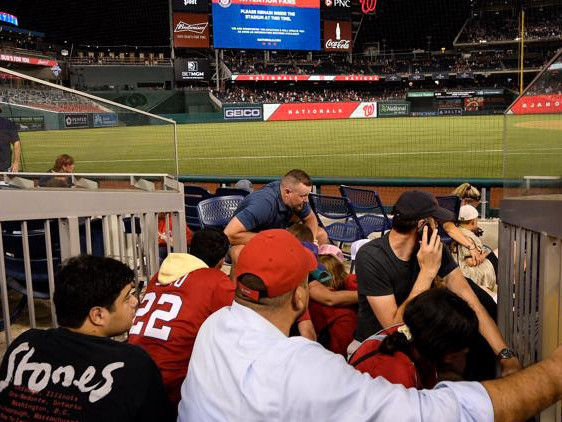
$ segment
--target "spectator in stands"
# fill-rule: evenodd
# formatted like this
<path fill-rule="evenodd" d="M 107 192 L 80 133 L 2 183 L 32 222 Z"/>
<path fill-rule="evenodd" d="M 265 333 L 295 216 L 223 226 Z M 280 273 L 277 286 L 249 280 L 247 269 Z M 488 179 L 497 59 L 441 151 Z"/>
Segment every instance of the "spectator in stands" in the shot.
<path fill-rule="evenodd" d="M 486 257 L 481 252 L 476 246 L 469 236 L 463 231 L 456 226 L 454 221 L 443 221 L 442 224 L 443 228 L 456 244 L 468 251 L 473 265 L 481 265 Z M 480 202 L 480 192 L 468 183 L 463 183 L 452 191 L 450 195 L 455 195 L 461 197 L 461 205 L 473 205 L 475 208 Z"/>
<path fill-rule="evenodd" d="M 253 184 L 250 180 L 246 179 L 242 179 L 238 181 L 237 181 L 234 187 L 238 189 L 243 189 L 251 193 L 254 191 Z"/>
<path fill-rule="evenodd" d="M 478 226 L 478 212 L 472 205 L 462 205 L 459 214 L 459 230 L 468 238 L 469 238 L 476 249 L 484 258 L 482 262 L 478 264 L 471 257 L 470 252 L 467 248 L 454 242 L 452 246 L 453 257 L 458 264 L 464 276 L 471 279 L 478 285 L 490 293 L 494 298 L 497 290 L 496 279 L 496 273 L 493 263 L 488 258 L 493 252 L 483 244 L 478 235 L 481 231 Z"/>
<path fill-rule="evenodd" d="M 460 421 L 525 420 L 558 400 L 562 389 L 562 348 L 558 349 L 547 359 L 504 379 L 475 383 L 441 383 L 433 390 L 415 390 L 393 385 L 380 378 L 373 379 L 358 372 L 338 356 L 322 348 L 319 344 L 300 337 L 287 338 L 289 328 L 306 309 L 308 298 L 308 275 L 317 265 L 313 255 L 285 230 L 267 230 L 253 237 L 241 252 L 236 274 L 237 285 L 233 304 L 218 311 L 205 321 L 197 336 L 187 376 L 183 384 L 178 421 L 207 421 L 240 420 L 250 421 L 279 420 L 288 421 L 310 419 L 325 421 L 358 420 L 379 420 Z"/>
<path fill-rule="evenodd" d="M 279 181 L 272 182 L 247 196 L 238 207 L 234 216 L 224 230 L 232 246 L 230 253 L 234 265 L 241 248 L 257 233 L 266 229 L 279 228 L 286 228 L 296 220 L 300 220 L 309 227 L 313 234 L 314 240 L 321 244 L 327 243 L 327 236 L 324 230 L 318 227 L 318 222 L 308 203 L 308 196 L 312 189 L 312 182 L 309 176 L 302 170 L 295 169 L 290 171 Z"/>
<path fill-rule="evenodd" d="M 221 270 L 229 245 L 225 234 L 215 229 L 202 229 L 194 234 L 189 254 L 177 253 L 170 253 L 163 262 L 158 273 L 151 278 L 129 334 L 129 342 L 140 346 L 146 350 L 156 363 L 162 374 L 165 388 L 170 399 L 175 406 L 179 402 L 181 384 L 186 374 L 196 336 L 202 323 L 214 312 L 224 306 L 231 305 L 234 297 L 234 284 Z"/>
<path fill-rule="evenodd" d="M 70 155 L 64 154 L 60 154 L 56 159 L 53 167 L 46 172 L 49 173 L 73 173 L 75 168 L 74 159 Z M 42 176 L 38 181 L 38 186 L 51 187 L 72 187 L 72 177 L 68 176 L 53 177 L 49 176 Z"/>
<path fill-rule="evenodd" d="M 54 304 L 59 328 L 46 330 L 30 329 L 19 336 L 6 351 L 0 369 L 0 407 L 3 415 L 21 420 L 69 420 L 98 421 L 105 420 L 136 421 L 173 420 L 174 412 L 166 396 L 161 376 L 155 364 L 141 348 L 112 340 L 111 337 L 122 335 L 129 330 L 138 304 L 133 273 L 126 265 L 110 258 L 83 255 L 67 260 L 55 278 Z"/>
<path fill-rule="evenodd" d="M 401 384 L 408 388 L 433 388 L 438 381 L 459 381 L 463 379 L 463 374 L 466 364 L 466 356 L 468 348 L 478 332 L 478 320 L 475 313 L 465 301 L 446 289 L 434 288 L 422 293 L 409 302 L 404 311 L 404 322 L 381 331 L 365 340 L 349 360 L 350 364 L 360 371 L 369 373 L 373 378 L 380 376 L 395 384 Z"/>
<path fill-rule="evenodd" d="M 21 142 L 15 124 L 10 120 L 0 116 L 0 172 L 8 172 L 6 171 L 17 172 L 20 170 L 21 151 Z M 0 106 L 0 113 L 2 112 L 2 108 Z"/>
<path fill-rule="evenodd" d="M 322 245 L 318 259 L 320 264 L 324 265 L 331 277 L 326 283 L 322 284 L 317 281 L 309 283 L 310 300 L 309 305 L 309 310 L 313 324 L 318 334 L 319 342 L 331 351 L 345 357 L 348 344 L 353 340 L 353 335 L 357 325 L 357 290 L 352 279 L 356 277 L 347 273 L 343 264 L 343 255 L 340 249 L 333 245 Z M 345 294 L 344 299 L 335 297 L 340 301 L 331 300 L 327 292 L 333 294 Z"/>
<path fill-rule="evenodd" d="M 394 207 L 393 227 L 389 233 L 364 245 L 358 252 L 356 262 L 359 298 L 359 320 L 355 340 L 350 346 L 349 353 L 353 353 L 362 341 L 382 329 L 402 322 L 405 307 L 414 297 L 430 288 L 436 276 L 442 278 L 445 286 L 468 302 L 477 314 L 480 324 L 480 331 L 500 361 L 504 375 L 517 371 L 521 367 L 519 361 L 507 346 L 492 318 L 481 303 L 484 296 L 489 299 L 488 295 L 472 283 L 467 282 L 448 250 L 444 248 L 437 233 L 435 219 L 449 221 L 453 219 L 452 212 L 439 207 L 435 198 L 429 192 L 415 191 L 407 191 L 400 196 Z"/>
<path fill-rule="evenodd" d="M 159 254 L 161 262 L 168 254 L 168 244 L 172 250 L 174 243 L 172 235 L 172 218 L 171 214 L 160 212 L 158 215 L 158 236 Z M 193 235 L 190 229 L 186 225 L 186 243 L 189 248 L 192 240 Z"/>

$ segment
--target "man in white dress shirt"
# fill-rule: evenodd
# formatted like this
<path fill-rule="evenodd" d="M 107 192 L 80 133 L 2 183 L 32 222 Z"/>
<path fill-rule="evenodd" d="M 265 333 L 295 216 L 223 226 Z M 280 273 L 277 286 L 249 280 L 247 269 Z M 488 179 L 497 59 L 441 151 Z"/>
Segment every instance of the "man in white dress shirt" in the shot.
<path fill-rule="evenodd" d="M 292 235 L 283 229 L 264 231 L 253 237 L 240 254 L 236 275 L 237 284 L 235 301 L 231 307 L 225 307 L 210 316 L 201 327 L 196 340 L 187 376 L 182 385 L 178 421 L 373 421 L 461 421 L 524 420 L 562 397 L 562 351 L 558 350 L 543 362 L 502 379 L 481 383 L 471 382 L 439 383 L 434 390 L 419 391 L 391 384 L 382 378 L 372 378 L 355 370 L 340 356 L 327 351 L 319 344 L 301 337 L 288 337 L 290 327 L 307 308 L 308 298 L 307 276 L 317 265 L 313 255 Z"/>

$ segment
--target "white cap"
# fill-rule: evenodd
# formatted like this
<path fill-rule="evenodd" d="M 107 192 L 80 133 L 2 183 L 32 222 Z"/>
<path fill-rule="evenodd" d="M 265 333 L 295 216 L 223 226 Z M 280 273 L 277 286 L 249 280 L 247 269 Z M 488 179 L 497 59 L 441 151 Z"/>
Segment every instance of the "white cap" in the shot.
<path fill-rule="evenodd" d="M 469 221 L 478 218 L 479 215 L 477 210 L 474 206 L 470 205 L 464 205 L 460 207 L 459 216 L 459 218 L 458 216 L 459 221 Z"/>

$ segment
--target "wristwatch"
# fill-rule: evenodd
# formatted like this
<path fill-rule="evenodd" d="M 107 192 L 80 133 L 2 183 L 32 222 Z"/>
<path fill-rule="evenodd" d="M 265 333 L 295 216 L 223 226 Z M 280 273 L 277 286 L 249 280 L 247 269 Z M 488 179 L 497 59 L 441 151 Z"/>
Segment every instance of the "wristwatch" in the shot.
<path fill-rule="evenodd" d="M 510 359 L 510 358 L 515 357 L 517 356 L 516 352 L 513 349 L 509 348 L 504 348 L 497 354 L 496 358 L 500 363 L 502 359 L 503 360 Z"/>

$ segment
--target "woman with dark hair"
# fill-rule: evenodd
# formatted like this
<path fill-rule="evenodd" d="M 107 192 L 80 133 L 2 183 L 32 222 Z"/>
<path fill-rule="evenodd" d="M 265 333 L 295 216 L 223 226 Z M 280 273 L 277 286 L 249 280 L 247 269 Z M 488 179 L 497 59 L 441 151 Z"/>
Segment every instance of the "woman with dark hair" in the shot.
<path fill-rule="evenodd" d="M 73 157 L 67 154 L 60 154 L 56 159 L 53 167 L 46 172 L 49 173 L 73 173 L 75 168 L 74 159 Z M 42 176 L 37 183 L 41 187 L 72 187 L 72 178 L 69 176 L 52 177 L 50 176 Z"/>
<path fill-rule="evenodd" d="M 446 289 L 434 288 L 419 294 L 406 306 L 403 323 L 388 328 L 366 339 L 351 357 L 349 363 L 361 372 L 367 372 L 373 377 L 382 376 L 392 383 L 402 384 L 406 387 L 433 388 L 438 381 L 451 380 L 461 380 L 466 364 L 466 355 L 469 347 L 478 333 L 478 320 L 475 313 L 463 299 Z"/>

